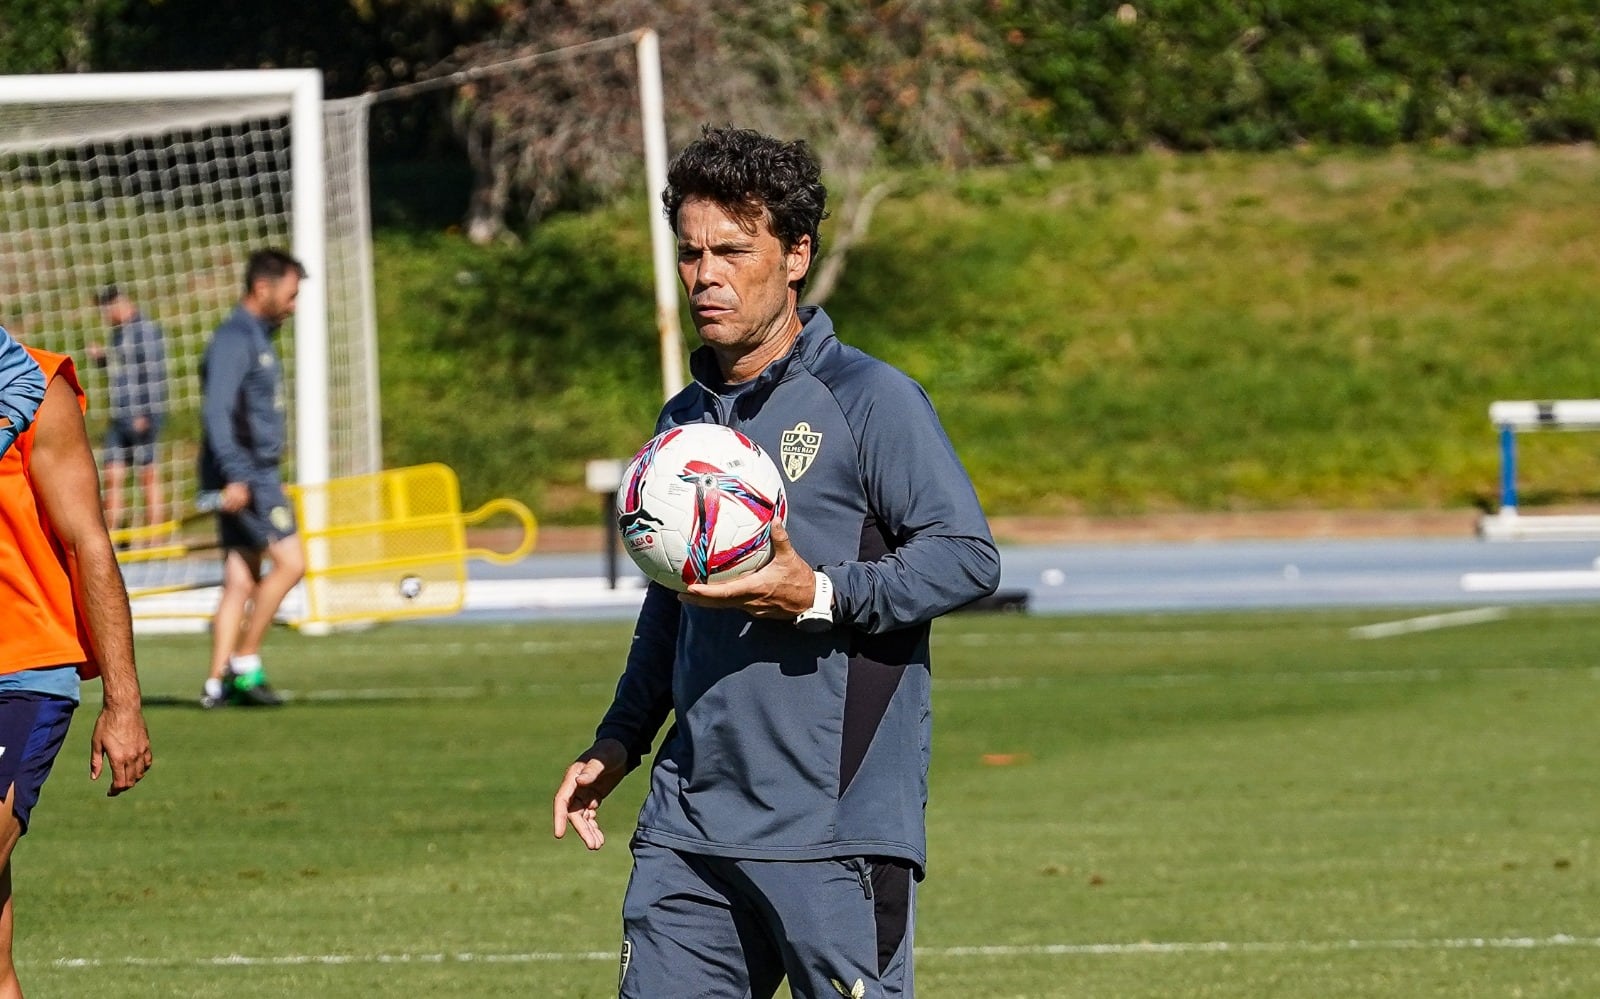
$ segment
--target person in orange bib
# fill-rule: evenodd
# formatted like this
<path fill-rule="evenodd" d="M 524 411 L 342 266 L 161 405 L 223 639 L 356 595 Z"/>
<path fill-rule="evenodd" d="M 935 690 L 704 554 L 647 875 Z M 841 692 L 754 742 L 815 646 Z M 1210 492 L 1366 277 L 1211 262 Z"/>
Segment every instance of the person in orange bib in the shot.
<path fill-rule="evenodd" d="M 153 763 L 135 664 L 129 601 L 104 518 L 96 466 L 84 422 L 85 398 L 70 357 L 27 347 L 46 384 L 34 421 L 0 457 L 0 781 L 5 807 L 0 809 L 0 999 L 22 996 L 13 961 L 12 852 L 30 826 L 30 817 L 79 701 L 81 680 L 100 677 L 104 700 L 90 740 L 90 777 L 97 780 L 109 764 L 111 797 L 129 790 L 144 777 Z"/>

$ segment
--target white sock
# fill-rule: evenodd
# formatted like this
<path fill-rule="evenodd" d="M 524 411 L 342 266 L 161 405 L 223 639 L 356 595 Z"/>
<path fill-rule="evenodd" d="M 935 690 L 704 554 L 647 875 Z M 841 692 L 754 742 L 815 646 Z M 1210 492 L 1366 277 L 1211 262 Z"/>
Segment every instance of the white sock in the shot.
<path fill-rule="evenodd" d="M 235 675 L 244 676 L 252 674 L 261 669 L 261 660 L 258 654 L 231 656 L 229 662 L 230 671 Z"/>
<path fill-rule="evenodd" d="M 219 700 L 223 695 L 223 685 L 221 680 L 217 678 L 207 678 L 204 683 L 204 691 L 206 696 L 214 700 Z"/>

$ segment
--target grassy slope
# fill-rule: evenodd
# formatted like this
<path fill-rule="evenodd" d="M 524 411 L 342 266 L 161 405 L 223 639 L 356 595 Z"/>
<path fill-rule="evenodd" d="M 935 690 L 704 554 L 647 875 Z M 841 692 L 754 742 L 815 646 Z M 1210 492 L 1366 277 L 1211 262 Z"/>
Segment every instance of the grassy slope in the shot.
<path fill-rule="evenodd" d="M 1462 154 L 1413 151 L 1088 159 L 1041 167 L 900 178 L 901 194 L 883 205 L 829 307 L 847 338 L 907 369 L 927 386 L 993 514 L 1311 508 L 1437 508 L 1493 501 L 1498 457 L 1485 409 L 1493 399 L 1595 396 L 1590 344 L 1599 304 L 1600 157 L 1589 146 Z M 646 435 L 660 394 L 642 205 L 545 224 L 525 245 L 476 250 L 447 235 L 380 235 L 379 266 L 386 432 L 391 464 L 446 458 L 461 470 L 469 502 L 504 492 L 527 499 L 548 520 L 590 520 L 594 502 L 581 491 L 584 459 L 626 453 Z M 1600 450 L 1583 435 L 1550 435 L 1524 445 L 1524 501 L 1590 499 L 1600 483 Z"/>

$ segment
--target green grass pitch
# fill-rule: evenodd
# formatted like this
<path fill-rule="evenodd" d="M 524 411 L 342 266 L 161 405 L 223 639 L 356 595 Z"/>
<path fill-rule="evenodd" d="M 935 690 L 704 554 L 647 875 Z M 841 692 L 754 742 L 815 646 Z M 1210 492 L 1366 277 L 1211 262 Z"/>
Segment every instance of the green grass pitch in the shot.
<path fill-rule="evenodd" d="M 1407 616 L 1395 611 L 1174 616 L 1054 617 L 955 615 L 935 627 L 935 743 L 928 880 L 922 885 L 917 976 L 925 997 L 1586 997 L 1600 994 L 1600 654 L 1600 607 L 1519 608 L 1496 621 L 1380 639 L 1357 638 L 1352 627 Z M 339 996 L 614 996 L 620 901 L 628 871 L 627 838 L 644 781 L 636 774 L 605 810 L 611 841 L 598 855 L 550 837 L 549 799 L 565 763 L 589 741 L 630 638 L 627 623 L 403 625 L 318 639 L 275 633 L 265 650 L 274 681 L 297 699 L 281 712 L 192 708 L 206 657 L 203 637 L 141 637 L 139 647 L 157 765 L 137 791 L 109 802 L 85 776 L 93 686 L 15 860 L 19 967 L 30 996 L 196 997 Z"/>

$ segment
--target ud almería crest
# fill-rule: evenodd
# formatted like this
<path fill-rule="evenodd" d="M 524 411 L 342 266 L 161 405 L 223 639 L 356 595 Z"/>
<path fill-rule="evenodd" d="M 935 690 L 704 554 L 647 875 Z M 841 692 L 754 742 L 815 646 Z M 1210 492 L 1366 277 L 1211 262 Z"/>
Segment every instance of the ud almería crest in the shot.
<path fill-rule="evenodd" d="M 813 431 L 808 422 L 802 421 L 782 434 L 780 445 L 781 467 L 790 481 L 797 481 L 809 468 L 820 449 L 823 435 L 818 431 Z"/>

